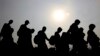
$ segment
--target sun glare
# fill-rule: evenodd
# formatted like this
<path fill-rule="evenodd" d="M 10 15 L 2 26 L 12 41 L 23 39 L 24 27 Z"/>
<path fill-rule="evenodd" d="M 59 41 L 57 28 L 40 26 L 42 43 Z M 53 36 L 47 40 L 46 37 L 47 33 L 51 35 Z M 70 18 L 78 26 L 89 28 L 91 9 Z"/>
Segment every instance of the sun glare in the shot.
<path fill-rule="evenodd" d="M 55 21 L 60 22 L 61 22 L 65 20 L 68 15 L 69 17 L 69 13 L 67 13 L 63 10 L 61 9 L 57 9 L 59 10 L 54 10 L 52 16 Z"/>

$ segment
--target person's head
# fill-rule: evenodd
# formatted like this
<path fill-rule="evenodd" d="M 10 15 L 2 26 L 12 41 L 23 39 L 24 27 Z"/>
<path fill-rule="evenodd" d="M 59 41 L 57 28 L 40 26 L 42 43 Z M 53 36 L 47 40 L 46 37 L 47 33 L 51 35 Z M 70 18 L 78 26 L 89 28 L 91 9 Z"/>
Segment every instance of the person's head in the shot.
<path fill-rule="evenodd" d="M 46 26 L 43 26 L 42 31 L 45 32 L 46 30 Z"/>
<path fill-rule="evenodd" d="M 59 34 L 62 30 L 62 28 L 60 27 L 58 27 L 57 31 Z"/>
<path fill-rule="evenodd" d="M 76 19 L 75 22 L 76 25 L 79 25 L 80 24 L 80 20 L 78 19 Z"/>
<path fill-rule="evenodd" d="M 9 20 L 9 23 L 7 24 L 12 24 L 13 22 L 13 20 Z"/>
<path fill-rule="evenodd" d="M 28 25 L 29 24 L 29 20 L 26 20 L 25 23 L 25 25 Z"/>
<path fill-rule="evenodd" d="M 90 24 L 89 27 L 90 30 L 94 30 L 95 27 L 97 27 L 93 24 Z"/>

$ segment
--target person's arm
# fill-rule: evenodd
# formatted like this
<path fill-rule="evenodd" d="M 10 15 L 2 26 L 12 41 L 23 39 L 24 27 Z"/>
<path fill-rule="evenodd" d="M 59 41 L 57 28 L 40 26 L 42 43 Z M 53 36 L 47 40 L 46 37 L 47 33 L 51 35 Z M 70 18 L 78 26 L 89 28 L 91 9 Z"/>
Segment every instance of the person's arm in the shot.
<path fill-rule="evenodd" d="M 45 34 L 46 40 L 48 40 L 49 42 L 49 40 Z"/>
<path fill-rule="evenodd" d="M 50 40 L 46 37 L 46 38 L 48 41 Z"/>
<path fill-rule="evenodd" d="M 6 27 L 4 26 L 7 24 L 4 24 L 1 30 L 0 37 L 3 35 Z"/>

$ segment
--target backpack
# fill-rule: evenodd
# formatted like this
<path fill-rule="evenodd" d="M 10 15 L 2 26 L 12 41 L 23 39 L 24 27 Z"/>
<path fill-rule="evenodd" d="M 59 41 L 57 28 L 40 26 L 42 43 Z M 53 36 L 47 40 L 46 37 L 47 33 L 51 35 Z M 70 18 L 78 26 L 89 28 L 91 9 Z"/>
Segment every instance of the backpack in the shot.
<path fill-rule="evenodd" d="M 40 40 L 37 34 L 34 39 L 35 44 L 39 44 L 40 42 Z"/>
<path fill-rule="evenodd" d="M 55 44 L 55 37 L 53 36 L 52 35 L 49 41 L 50 44 L 53 45 Z"/>

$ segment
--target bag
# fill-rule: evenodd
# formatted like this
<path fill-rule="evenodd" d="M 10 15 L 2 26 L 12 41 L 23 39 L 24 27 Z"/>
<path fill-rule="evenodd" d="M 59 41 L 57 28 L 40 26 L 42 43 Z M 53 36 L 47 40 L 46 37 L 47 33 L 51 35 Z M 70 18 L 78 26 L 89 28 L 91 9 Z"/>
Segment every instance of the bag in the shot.
<path fill-rule="evenodd" d="M 35 44 L 39 44 L 40 42 L 38 35 L 36 35 L 34 39 Z"/>
<path fill-rule="evenodd" d="M 53 36 L 52 35 L 49 41 L 50 44 L 53 45 L 55 44 L 55 37 Z"/>

